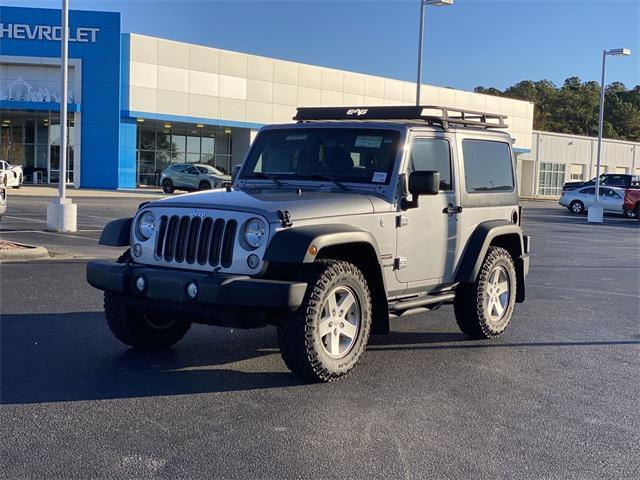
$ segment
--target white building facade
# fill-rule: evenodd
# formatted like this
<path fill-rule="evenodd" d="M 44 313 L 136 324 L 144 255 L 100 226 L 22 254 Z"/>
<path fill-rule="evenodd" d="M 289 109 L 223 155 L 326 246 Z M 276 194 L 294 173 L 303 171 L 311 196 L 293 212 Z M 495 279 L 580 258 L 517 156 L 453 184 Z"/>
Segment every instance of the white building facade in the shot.
<path fill-rule="evenodd" d="M 567 181 L 583 181 L 596 177 L 597 153 L 597 138 L 540 131 L 534 131 L 532 137 L 532 149 L 530 153 L 524 153 L 518 156 L 520 195 L 524 197 L 555 198 L 559 197 L 562 190 L 562 184 Z M 640 143 L 636 142 L 604 139 L 602 144 L 600 173 L 622 173 L 640 175 Z"/>

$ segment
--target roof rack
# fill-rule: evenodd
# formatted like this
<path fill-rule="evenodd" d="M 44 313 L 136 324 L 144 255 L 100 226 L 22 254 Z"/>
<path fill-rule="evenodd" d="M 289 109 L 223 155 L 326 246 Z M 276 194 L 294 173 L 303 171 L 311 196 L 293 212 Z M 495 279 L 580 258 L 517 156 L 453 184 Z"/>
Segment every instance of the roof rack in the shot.
<path fill-rule="evenodd" d="M 506 115 L 495 114 L 440 106 L 425 105 L 427 106 L 404 106 L 338 107 L 299 107 L 293 119 L 299 122 L 304 122 L 330 120 L 390 120 L 423 121 L 431 125 L 437 125 L 446 130 L 451 125 L 471 126 L 488 129 L 493 128 L 505 128 L 509 126 L 505 123 Z"/>

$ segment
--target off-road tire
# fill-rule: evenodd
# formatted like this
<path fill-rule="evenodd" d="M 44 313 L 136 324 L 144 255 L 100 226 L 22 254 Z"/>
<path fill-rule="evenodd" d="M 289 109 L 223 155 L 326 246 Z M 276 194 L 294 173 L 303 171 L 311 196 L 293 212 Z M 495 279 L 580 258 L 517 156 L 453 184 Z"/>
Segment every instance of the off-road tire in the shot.
<path fill-rule="evenodd" d="M 104 306 L 107 323 L 114 336 L 124 344 L 141 349 L 161 349 L 170 347 L 182 339 L 190 327 L 190 323 L 180 320 L 174 320 L 159 328 L 154 326 L 148 319 L 145 314 L 130 309 L 122 297 L 107 291 L 104 295 Z"/>
<path fill-rule="evenodd" d="M 202 191 L 205 190 L 209 190 L 212 188 L 210 183 L 207 181 L 202 181 L 199 183 L 198 190 Z"/>
<path fill-rule="evenodd" d="M 457 288 L 454 303 L 454 311 L 457 323 L 461 331 L 472 338 L 483 339 L 497 337 L 505 331 L 510 321 L 514 309 L 517 283 L 516 271 L 512 257 L 505 249 L 498 247 L 489 247 L 488 251 L 475 282 L 462 284 Z M 484 305 L 484 299 L 487 294 L 489 279 L 496 266 L 501 266 L 505 269 L 508 276 L 509 288 L 509 299 L 504 314 L 498 323 L 493 323 L 486 313 Z"/>
<path fill-rule="evenodd" d="M 171 180 L 165 179 L 162 183 L 162 187 L 163 193 L 168 194 L 172 194 L 174 191 L 174 186 Z"/>
<path fill-rule="evenodd" d="M 311 381 L 329 382 L 339 379 L 353 370 L 364 352 L 370 335 L 372 311 L 370 292 L 367 282 L 362 273 L 356 266 L 347 262 L 327 259 L 318 261 L 310 266 L 310 270 L 304 277 L 308 284 L 303 302 L 299 309 L 288 317 L 278 327 L 278 341 L 282 357 L 288 368 L 296 375 Z M 361 319 L 356 339 L 351 349 L 343 358 L 334 359 L 324 351 L 318 331 L 319 320 L 326 297 L 336 286 L 346 286 L 353 291 L 359 303 Z"/>
<path fill-rule="evenodd" d="M 568 208 L 571 213 L 575 215 L 585 214 L 585 208 L 584 203 L 578 200 L 573 200 L 570 204 Z"/>

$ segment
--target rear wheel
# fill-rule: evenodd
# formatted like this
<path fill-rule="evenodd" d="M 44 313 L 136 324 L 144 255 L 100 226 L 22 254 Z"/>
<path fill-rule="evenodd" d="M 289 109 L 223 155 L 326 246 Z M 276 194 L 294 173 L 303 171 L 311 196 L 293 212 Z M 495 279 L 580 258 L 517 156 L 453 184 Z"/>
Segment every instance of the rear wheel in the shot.
<path fill-rule="evenodd" d="M 353 265 L 347 262 L 332 260 L 321 260 L 312 265 L 312 270 L 307 277 L 308 286 L 302 306 L 278 327 L 278 340 L 283 360 L 291 371 L 301 377 L 314 381 L 332 381 L 344 376 L 354 368 L 363 354 L 368 341 L 371 325 L 371 300 L 368 285 L 361 271 Z"/>
<path fill-rule="evenodd" d="M 162 183 L 162 188 L 164 193 L 169 194 L 173 193 L 174 191 L 174 187 L 172 181 L 168 179 L 165 179 Z"/>
<path fill-rule="evenodd" d="M 577 200 L 573 200 L 569 206 L 569 211 L 573 214 L 583 214 L 585 211 L 585 207 L 584 205 L 581 201 Z"/>
<path fill-rule="evenodd" d="M 480 270 L 477 280 L 472 283 L 459 285 L 454 302 L 454 310 L 458 326 L 464 333 L 473 338 L 491 338 L 501 335 L 508 326 L 514 309 L 517 284 L 515 267 L 509 252 L 499 247 L 490 247 Z"/>
<path fill-rule="evenodd" d="M 630 210 L 626 208 L 623 207 L 623 212 L 626 217 L 632 219 L 637 217 L 637 213 L 638 208 Z"/>

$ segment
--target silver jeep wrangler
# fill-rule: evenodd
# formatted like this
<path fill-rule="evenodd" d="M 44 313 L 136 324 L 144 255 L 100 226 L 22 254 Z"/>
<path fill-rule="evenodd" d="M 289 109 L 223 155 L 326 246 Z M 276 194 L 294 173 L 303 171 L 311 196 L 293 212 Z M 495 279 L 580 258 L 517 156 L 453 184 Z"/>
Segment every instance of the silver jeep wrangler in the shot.
<path fill-rule="evenodd" d="M 471 338 L 493 338 L 505 332 L 516 302 L 524 302 L 530 239 L 522 234 L 512 144 L 503 116 L 438 107 L 361 107 L 357 108 L 298 108 L 295 124 L 266 126 L 260 131 L 232 185 L 225 190 L 194 193 L 142 204 L 134 218 L 111 221 L 102 232 L 101 244 L 130 247 L 117 262 L 92 261 L 87 264 L 87 280 L 92 286 L 105 291 L 105 316 L 111 331 L 125 344 L 141 348 L 165 348 L 182 339 L 192 323 L 248 328 L 276 325 L 282 358 L 293 372 L 312 381 L 332 381 L 352 371 L 365 350 L 370 334 L 389 333 L 389 316 L 420 307 L 433 308 L 452 303 L 459 328 Z"/>

